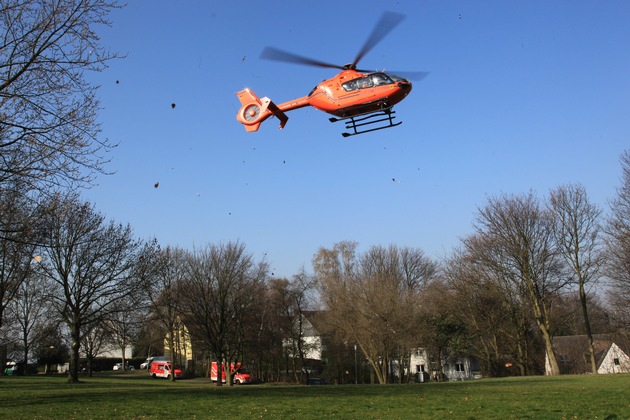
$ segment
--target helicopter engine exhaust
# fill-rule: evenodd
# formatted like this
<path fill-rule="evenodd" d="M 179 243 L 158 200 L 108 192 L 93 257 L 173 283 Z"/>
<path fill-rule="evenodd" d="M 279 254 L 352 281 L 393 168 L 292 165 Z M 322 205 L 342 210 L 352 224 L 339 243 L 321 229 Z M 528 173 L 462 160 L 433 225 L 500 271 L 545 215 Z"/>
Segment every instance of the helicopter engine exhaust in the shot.
<path fill-rule="evenodd" d="M 248 132 L 257 131 L 263 121 L 272 116 L 276 116 L 280 121 L 279 129 L 283 129 L 289 117 L 273 102 L 267 97 L 260 98 L 250 89 L 247 88 L 236 93 L 237 96 L 242 105 L 236 117 L 239 122 L 243 124 Z"/>

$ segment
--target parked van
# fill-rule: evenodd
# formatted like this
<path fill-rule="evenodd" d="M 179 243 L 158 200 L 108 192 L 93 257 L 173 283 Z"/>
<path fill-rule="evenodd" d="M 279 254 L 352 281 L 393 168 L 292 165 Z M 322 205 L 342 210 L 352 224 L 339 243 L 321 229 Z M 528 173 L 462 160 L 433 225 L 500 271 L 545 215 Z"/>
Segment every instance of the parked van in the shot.
<path fill-rule="evenodd" d="M 4 372 L 6 375 L 16 375 L 20 372 L 20 368 L 19 364 L 13 361 L 10 361 L 6 363 L 6 364 Z"/>
<path fill-rule="evenodd" d="M 155 361 L 155 360 L 151 362 L 149 369 L 149 374 L 154 378 L 170 378 L 172 370 L 174 373 L 174 378 L 182 378 L 182 370 L 178 368 L 172 369 L 170 361 Z"/>
<path fill-rule="evenodd" d="M 230 372 L 233 373 L 233 383 L 237 385 L 251 383 L 251 375 L 240 362 L 236 364 L 232 363 L 230 365 Z M 210 377 L 211 381 L 216 382 L 218 375 L 218 367 L 219 367 L 217 362 L 212 362 L 211 365 Z M 222 371 L 222 382 L 226 384 L 226 377 L 227 363 L 224 363 Z"/>
<path fill-rule="evenodd" d="M 148 357 L 142 364 L 141 362 L 140 369 L 144 370 L 149 368 L 150 365 L 153 360 L 153 357 Z"/>

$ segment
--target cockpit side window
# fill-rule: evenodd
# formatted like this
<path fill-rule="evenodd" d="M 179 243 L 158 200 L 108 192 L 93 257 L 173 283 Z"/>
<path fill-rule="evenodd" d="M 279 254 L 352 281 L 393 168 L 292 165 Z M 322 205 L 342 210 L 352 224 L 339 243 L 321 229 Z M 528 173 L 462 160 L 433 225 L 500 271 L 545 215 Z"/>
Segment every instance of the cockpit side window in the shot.
<path fill-rule="evenodd" d="M 373 73 L 360 78 L 359 78 L 343 83 L 342 86 L 344 90 L 349 92 L 355 90 L 395 83 L 387 74 L 383 73 Z"/>
<path fill-rule="evenodd" d="M 363 89 L 373 87 L 372 79 L 368 76 L 366 76 L 349 81 L 342 84 L 342 87 L 347 91 L 353 91 L 359 89 Z"/>
<path fill-rule="evenodd" d="M 353 91 L 358 89 L 358 79 L 354 79 L 354 80 L 349 81 L 342 84 L 343 89 L 348 92 Z"/>

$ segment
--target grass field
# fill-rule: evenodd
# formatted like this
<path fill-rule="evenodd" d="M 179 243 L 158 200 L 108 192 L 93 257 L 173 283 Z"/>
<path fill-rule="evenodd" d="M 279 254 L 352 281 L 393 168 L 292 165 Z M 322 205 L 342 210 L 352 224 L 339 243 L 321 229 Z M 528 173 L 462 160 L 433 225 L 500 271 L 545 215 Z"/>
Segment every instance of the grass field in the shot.
<path fill-rule="evenodd" d="M 102 418 L 125 419 L 177 418 L 190 419 L 221 419 L 233 417 L 245 418 L 302 419 L 336 418 L 351 419 L 453 418 L 458 419 L 630 419 L 630 375 L 618 375 L 543 377 L 492 379 L 462 382 L 400 385 L 287 386 L 273 385 L 251 385 L 235 387 L 217 387 L 204 380 L 182 380 L 172 384 L 165 380 L 151 379 L 143 372 L 115 375 L 110 373 L 83 379 L 81 384 L 67 384 L 65 377 L 0 377 L 0 419 L 98 419 Z"/>

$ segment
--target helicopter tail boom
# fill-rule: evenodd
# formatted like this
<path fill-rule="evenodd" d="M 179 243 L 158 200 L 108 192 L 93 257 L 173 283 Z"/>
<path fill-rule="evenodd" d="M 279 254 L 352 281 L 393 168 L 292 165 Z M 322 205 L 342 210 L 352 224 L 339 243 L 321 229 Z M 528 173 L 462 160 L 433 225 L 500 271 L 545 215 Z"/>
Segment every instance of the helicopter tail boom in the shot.
<path fill-rule="evenodd" d="M 288 116 L 273 102 L 267 97 L 260 98 L 252 91 L 247 88 L 236 93 L 237 96 L 242 105 L 237 115 L 237 120 L 243 124 L 248 132 L 257 131 L 261 123 L 272 115 L 277 117 L 280 121 L 280 129 L 284 128 L 285 125 L 288 120 Z"/>

